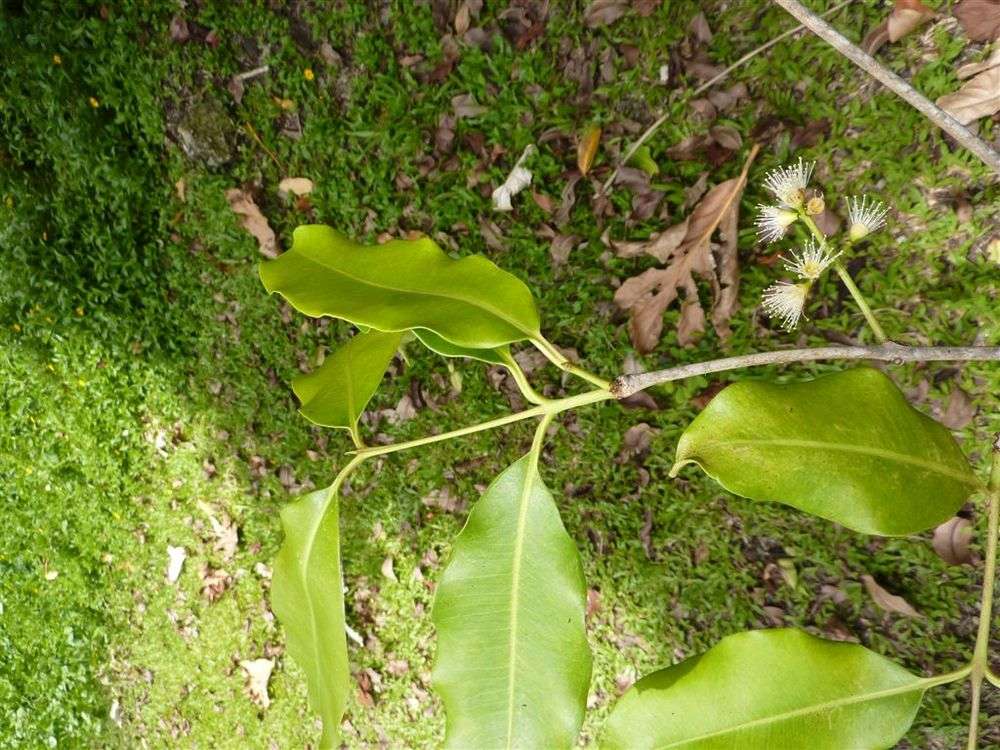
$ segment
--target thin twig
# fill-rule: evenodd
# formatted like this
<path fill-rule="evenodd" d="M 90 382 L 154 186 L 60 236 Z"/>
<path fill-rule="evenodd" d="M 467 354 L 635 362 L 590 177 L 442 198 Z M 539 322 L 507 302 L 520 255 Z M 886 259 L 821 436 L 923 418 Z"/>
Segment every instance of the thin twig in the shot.
<path fill-rule="evenodd" d="M 786 31 L 744 55 L 735 62 L 688 94 L 686 99 L 692 99 L 698 97 L 747 62 L 787 38 L 805 29 L 805 25 L 800 25 Z M 666 110 L 651 124 L 627 150 L 601 188 L 599 195 L 605 194 L 609 189 L 618 175 L 621 168 L 629 162 L 638 150 L 666 121 L 670 115 L 670 111 Z M 831 16 L 844 7 L 850 4 L 854 0 L 846 0 L 825 12 L 822 16 L 827 17 Z"/>
<path fill-rule="evenodd" d="M 764 352 L 678 366 L 662 370 L 621 376 L 611 383 L 611 394 L 620 399 L 657 384 L 684 379 L 695 376 L 755 366 L 822 360 L 873 360 L 895 362 L 956 361 L 991 361 L 1000 362 L 1000 347 L 944 347 L 906 346 L 891 343 L 877 346 L 836 346 Z"/>
<path fill-rule="evenodd" d="M 978 157 L 1000 175 L 1000 154 L 948 113 L 931 102 L 908 83 L 851 42 L 820 17 L 805 7 L 797 0 L 773 0 L 780 6 L 835 49 L 903 99 L 920 112 L 933 123 L 953 137 L 959 143 Z"/>

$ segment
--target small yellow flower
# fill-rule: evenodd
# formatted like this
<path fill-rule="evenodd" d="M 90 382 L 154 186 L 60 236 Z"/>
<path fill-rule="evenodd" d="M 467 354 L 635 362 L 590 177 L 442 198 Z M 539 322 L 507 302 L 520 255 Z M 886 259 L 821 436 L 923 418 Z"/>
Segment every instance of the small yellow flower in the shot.
<path fill-rule="evenodd" d="M 58 66 L 62 64 L 62 59 L 60 55 L 58 54 L 53 54 L 52 56 L 52 60 L 53 64 Z"/>
<path fill-rule="evenodd" d="M 13 332 L 17 333 L 21 332 L 22 329 L 20 325 L 21 324 L 15 323 L 12 326 Z"/>
<path fill-rule="evenodd" d="M 84 316 L 84 311 L 83 307 L 77 307 L 75 310 L 76 315 L 80 317 Z"/>
<path fill-rule="evenodd" d="M 5 198 L 5 204 L 7 208 L 13 208 L 14 204 L 14 200 L 12 196 L 8 194 Z"/>
<path fill-rule="evenodd" d="M 310 68 L 305 68 L 303 72 L 304 78 L 308 81 L 313 81 L 315 77 L 313 70 Z"/>
<path fill-rule="evenodd" d="M 101 105 L 98 99 L 92 96 L 88 100 L 89 105 L 93 108 L 97 108 Z"/>

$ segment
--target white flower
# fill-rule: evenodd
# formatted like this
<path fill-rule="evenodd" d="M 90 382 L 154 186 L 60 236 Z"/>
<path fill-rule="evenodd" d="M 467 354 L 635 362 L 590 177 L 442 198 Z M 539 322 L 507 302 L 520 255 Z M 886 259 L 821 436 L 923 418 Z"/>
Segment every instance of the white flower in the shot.
<path fill-rule="evenodd" d="M 806 188 L 815 165 L 815 162 L 805 163 L 800 156 L 797 164 L 787 167 L 780 167 L 770 172 L 765 179 L 764 184 L 766 188 L 772 192 L 782 205 L 787 208 L 797 208 L 802 205 Z"/>
<path fill-rule="evenodd" d="M 524 150 L 514 167 L 509 174 L 504 183 L 493 191 L 492 198 L 494 209 L 500 211 L 512 211 L 511 198 L 520 192 L 532 182 L 532 172 L 522 165 L 528 158 L 534 154 L 535 148 L 530 143 Z"/>
<path fill-rule="evenodd" d="M 793 252 L 791 259 L 785 259 L 785 267 L 790 271 L 796 274 L 800 279 L 814 281 L 833 263 L 840 254 L 831 252 L 827 247 L 819 245 L 810 238 L 800 253 Z"/>
<path fill-rule="evenodd" d="M 768 316 L 776 320 L 787 330 L 794 330 L 802 316 L 811 283 L 805 282 L 797 284 L 783 281 L 776 283 L 764 290 L 762 304 Z"/>
<path fill-rule="evenodd" d="M 873 200 L 869 203 L 867 195 L 860 198 L 855 196 L 848 200 L 849 217 L 849 237 L 852 242 L 857 241 L 878 230 L 884 225 L 888 210 L 880 201 Z"/>
<path fill-rule="evenodd" d="M 798 216 L 795 212 L 782 207 L 758 205 L 759 213 L 755 221 L 760 240 L 770 243 L 782 238 L 787 228 L 797 220 Z"/>

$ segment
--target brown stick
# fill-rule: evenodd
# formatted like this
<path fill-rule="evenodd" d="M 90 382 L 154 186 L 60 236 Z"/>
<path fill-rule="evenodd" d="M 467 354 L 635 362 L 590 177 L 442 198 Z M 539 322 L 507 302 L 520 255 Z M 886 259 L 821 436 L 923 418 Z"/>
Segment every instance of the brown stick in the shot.
<path fill-rule="evenodd" d="M 942 347 L 908 346 L 891 343 L 877 346 L 837 346 L 764 352 L 678 366 L 661 370 L 620 376 L 612 382 L 610 391 L 617 398 L 624 398 L 653 385 L 706 374 L 755 366 L 822 360 L 871 360 L 895 362 L 952 361 L 987 361 L 1000 362 L 1000 347 Z"/>
<path fill-rule="evenodd" d="M 1000 154 L 953 117 L 930 101 L 905 81 L 847 39 L 821 18 L 796 0 L 773 0 L 781 7 L 839 52 L 907 102 L 940 128 L 949 134 L 965 148 L 973 153 L 1000 175 Z"/>

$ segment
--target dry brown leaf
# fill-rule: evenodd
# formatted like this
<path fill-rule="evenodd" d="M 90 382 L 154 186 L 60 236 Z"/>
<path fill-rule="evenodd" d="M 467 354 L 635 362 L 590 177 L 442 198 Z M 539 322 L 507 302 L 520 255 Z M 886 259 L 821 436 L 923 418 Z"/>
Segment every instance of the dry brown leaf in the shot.
<path fill-rule="evenodd" d="M 583 176 L 588 173 L 596 155 L 600 142 L 602 131 L 600 127 L 595 125 L 587 128 L 583 133 L 580 138 L 577 151 L 577 163 L 579 171 Z"/>
<path fill-rule="evenodd" d="M 1000 39 L 1000 0 L 963 0 L 953 10 L 953 14 L 960 24 L 968 37 L 972 40 L 981 42 Z"/>
<path fill-rule="evenodd" d="M 959 67 L 956 71 L 956 76 L 960 79 L 966 79 L 995 67 L 1000 66 L 1000 45 L 996 45 L 989 58 L 979 63 L 970 63 Z"/>
<path fill-rule="evenodd" d="M 489 111 L 488 107 L 478 104 L 473 95 L 468 93 L 455 96 L 451 100 L 454 113 L 457 120 L 479 116 Z"/>
<path fill-rule="evenodd" d="M 290 193 L 299 196 L 307 195 L 313 191 L 314 187 L 313 181 L 307 178 L 301 177 L 286 177 L 280 181 L 278 188 L 279 194 L 286 196 Z"/>
<path fill-rule="evenodd" d="M 247 675 L 247 691 L 253 703 L 263 709 L 268 709 L 270 702 L 268 687 L 268 683 L 275 664 L 273 659 L 260 658 L 253 660 L 244 660 L 239 663 Z"/>
<path fill-rule="evenodd" d="M 935 11 L 929 8 L 919 0 L 896 0 L 895 6 L 888 19 L 887 24 L 888 37 L 890 42 L 895 42 L 918 28 L 935 16 Z"/>
<path fill-rule="evenodd" d="M 226 199 L 234 213 L 240 216 L 242 225 L 258 242 L 260 251 L 265 257 L 274 258 L 278 256 L 276 237 L 268 222 L 255 203 L 249 193 L 239 189 L 226 190 Z"/>
<path fill-rule="evenodd" d="M 612 24 L 620 18 L 629 10 L 630 4 L 628 0 L 593 0 L 584 12 L 584 22 L 590 28 L 594 28 Z"/>
<path fill-rule="evenodd" d="M 876 582 L 871 575 L 862 575 L 862 581 L 866 590 L 873 601 L 877 606 L 885 611 L 913 618 L 922 618 L 923 616 L 916 610 L 902 597 L 889 592 Z"/>
<path fill-rule="evenodd" d="M 647 254 L 657 259 L 662 263 L 666 263 L 669 258 L 685 238 L 687 232 L 688 218 L 660 233 L 654 233 L 648 240 L 634 241 L 609 241 L 610 246 L 619 258 L 632 258 Z"/>
<path fill-rule="evenodd" d="M 568 260 L 571 252 L 576 245 L 578 238 L 574 235 L 555 234 L 550 242 L 550 257 L 553 265 L 557 267 L 564 265 Z"/>
<path fill-rule="evenodd" d="M 667 267 L 650 269 L 624 282 L 614 296 L 619 307 L 631 312 L 629 328 L 631 340 L 638 351 L 646 353 L 655 348 L 662 333 L 663 313 L 678 297 L 680 291 L 684 292 L 681 321 L 678 330 L 678 340 L 683 346 L 691 343 L 693 335 L 704 328 L 704 312 L 700 306 L 695 275 L 710 281 L 715 299 L 712 312 L 712 322 L 721 338 L 730 335 L 728 320 L 735 311 L 738 294 L 737 232 L 739 200 L 745 186 L 747 172 L 759 149 L 756 144 L 748 156 L 740 175 L 713 187 L 698 204 L 690 215 L 683 241 L 671 252 Z M 711 238 L 718 229 L 722 239 L 713 252 Z"/>
<path fill-rule="evenodd" d="M 649 451 L 653 438 L 660 431 L 643 422 L 630 427 L 624 434 L 620 451 L 615 461 L 620 464 L 624 463 L 630 459 L 641 457 Z"/>
<path fill-rule="evenodd" d="M 938 98 L 936 103 L 963 124 L 968 125 L 983 117 L 990 116 L 1000 110 L 1000 65 L 989 69 L 968 80 L 958 91 Z"/>
<path fill-rule="evenodd" d="M 688 27 L 688 32 L 699 45 L 705 45 L 711 42 L 713 35 L 703 11 L 693 17 Z"/>
<path fill-rule="evenodd" d="M 972 526 L 969 520 L 959 516 L 955 516 L 935 528 L 932 541 L 933 549 L 941 559 L 951 565 L 959 565 L 971 563 L 971 556 L 969 545 L 972 535 Z"/>
<path fill-rule="evenodd" d="M 201 585 L 201 595 L 210 602 L 214 602 L 219 599 L 232 583 L 232 576 L 222 569 L 214 569 L 207 565 L 203 565 L 200 571 Z"/>
<path fill-rule="evenodd" d="M 975 416 L 977 411 L 976 405 L 965 391 L 957 387 L 951 391 L 943 414 L 940 421 L 947 427 L 954 430 L 960 430 L 967 426 Z"/>

